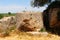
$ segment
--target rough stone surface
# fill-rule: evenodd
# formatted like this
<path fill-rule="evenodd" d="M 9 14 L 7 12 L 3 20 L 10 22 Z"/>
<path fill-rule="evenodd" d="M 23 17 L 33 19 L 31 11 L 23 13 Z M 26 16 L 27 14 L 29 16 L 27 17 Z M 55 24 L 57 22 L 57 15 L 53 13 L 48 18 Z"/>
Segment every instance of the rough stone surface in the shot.
<path fill-rule="evenodd" d="M 16 17 L 17 19 L 16 18 L 17 23 L 18 24 L 16 24 L 18 29 L 24 31 L 39 31 L 43 26 L 42 18 L 42 14 L 39 12 L 20 12 L 22 13 L 17 13 Z"/>
<path fill-rule="evenodd" d="M 0 20 L 0 28 L 1 30 L 5 30 L 10 28 L 13 27 L 16 23 L 16 21 L 15 16 L 8 16 L 10 17 L 5 17 L 1 19 Z"/>

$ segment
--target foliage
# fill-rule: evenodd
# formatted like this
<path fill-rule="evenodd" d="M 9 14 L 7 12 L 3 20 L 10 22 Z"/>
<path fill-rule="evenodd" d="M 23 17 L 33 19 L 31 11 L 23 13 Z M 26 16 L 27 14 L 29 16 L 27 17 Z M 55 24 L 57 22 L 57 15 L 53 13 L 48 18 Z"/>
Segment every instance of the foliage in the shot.
<path fill-rule="evenodd" d="M 43 28 L 39 31 L 42 32 L 46 32 L 45 28 Z"/>
<path fill-rule="evenodd" d="M 54 0 L 32 0 L 31 3 L 32 6 L 36 7 L 41 6 L 45 6 L 43 5 L 48 4 L 52 2 Z M 54 1 L 58 1 L 60 0 L 56 0 Z"/>
<path fill-rule="evenodd" d="M 17 14 L 15 13 L 11 13 L 10 15 L 7 13 L 0 13 L 0 14 L 3 18 L 5 16 L 6 17 L 11 16 L 15 16 Z"/>
<path fill-rule="evenodd" d="M 15 13 L 7 13 L 9 14 L 5 13 L 0 13 L 0 19 L 4 17 L 5 16 L 6 17 L 11 16 L 15 16 L 17 14 Z"/>
<path fill-rule="evenodd" d="M 4 15 L 0 14 L 0 19 L 4 17 L 2 16 Z"/>
<path fill-rule="evenodd" d="M 11 15 L 11 12 L 8 12 L 8 15 Z"/>

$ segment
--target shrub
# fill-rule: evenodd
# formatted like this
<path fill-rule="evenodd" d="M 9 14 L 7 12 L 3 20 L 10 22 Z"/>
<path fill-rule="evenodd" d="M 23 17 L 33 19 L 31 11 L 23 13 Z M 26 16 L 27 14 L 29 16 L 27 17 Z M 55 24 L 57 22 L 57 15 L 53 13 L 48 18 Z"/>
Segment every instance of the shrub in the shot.
<path fill-rule="evenodd" d="M 46 32 L 45 28 L 41 28 L 40 32 Z"/>
<path fill-rule="evenodd" d="M 8 12 L 9 15 L 11 15 L 11 12 Z"/>
<path fill-rule="evenodd" d="M 3 18 L 3 14 L 0 14 L 0 19 Z"/>

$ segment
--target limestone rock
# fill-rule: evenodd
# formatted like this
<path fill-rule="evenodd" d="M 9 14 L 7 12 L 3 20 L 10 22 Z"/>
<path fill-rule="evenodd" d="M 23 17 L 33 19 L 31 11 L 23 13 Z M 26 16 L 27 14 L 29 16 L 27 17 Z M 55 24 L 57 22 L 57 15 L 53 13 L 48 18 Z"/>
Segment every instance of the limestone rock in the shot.
<path fill-rule="evenodd" d="M 15 16 L 8 16 L 10 17 L 5 17 L 1 19 L 0 20 L 0 29 L 5 31 L 5 30 L 10 28 L 13 27 L 16 23 Z"/>
<path fill-rule="evenodd" d="M 17 13 L 16 18 L 17 24 L 16 24 L 18 29 L 21 31 L 27 31 L 25 32 L 30 31 L 36 31 L 36 32 L 40 30 L 43 26 L 42 18 L 42 14 L 38 12 L 39 13 L 34 12 L 36 13 L 32 12 L 24 12 L 22 13 Z"/>

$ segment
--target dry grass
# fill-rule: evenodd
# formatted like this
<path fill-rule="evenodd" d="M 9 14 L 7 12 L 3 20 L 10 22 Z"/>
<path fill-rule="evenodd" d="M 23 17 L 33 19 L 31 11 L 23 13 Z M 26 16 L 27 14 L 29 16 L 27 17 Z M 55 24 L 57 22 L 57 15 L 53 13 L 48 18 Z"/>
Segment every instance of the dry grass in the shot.
<path fill-rule="evenodd" d="M 18 33 L 20 32 L 15 33 L 17 32 L 12 32 L 10 36 L 4 37 L 0 37 L 0 40 L 60 40 L 60 37 L 58 35 L 48 34 L 44 35 L 46 34 L 42 35 L 44 34 L 35 35 L 23 32 Z"/>

